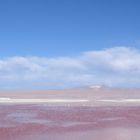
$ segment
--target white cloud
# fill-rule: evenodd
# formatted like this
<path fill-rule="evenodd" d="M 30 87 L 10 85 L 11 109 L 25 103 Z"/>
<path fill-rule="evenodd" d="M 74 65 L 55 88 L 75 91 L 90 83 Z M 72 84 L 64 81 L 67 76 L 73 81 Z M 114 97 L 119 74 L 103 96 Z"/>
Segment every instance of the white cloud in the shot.
<path fill-rule="evenodd" d="M 103 49 L 105 50 L 91 51 L 85 52 L 75 57 L 60 57 L 54 58 L 40 57 L 34 56 L 36 57 L 19 57 L 19 56 L 0 59 L 0 88 L 8 88 L 6 87 L 13 88 L 42 88 L 40 87 L 47 88 L 62 88 L 79 86 L 96 85 L 103 85 L 115 87 L 140 87 L 140 51 L 137 49 L 125 47 L 113 47 L 115 48 Z"/>

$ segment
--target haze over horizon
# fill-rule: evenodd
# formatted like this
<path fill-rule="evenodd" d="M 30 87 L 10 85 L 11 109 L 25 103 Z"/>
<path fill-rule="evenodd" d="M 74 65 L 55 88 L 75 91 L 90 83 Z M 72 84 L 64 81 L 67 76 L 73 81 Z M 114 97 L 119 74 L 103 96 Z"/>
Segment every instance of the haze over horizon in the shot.
<path fill-rule="evenodd" d="M 115 1 L 110 0 L 104 1 L 98 0 L 73 0 L 69 1 L 61 0 L 30 0 L 18 1 L 14 0 L 12 1 L 6 0 L 0 2 L 0 31 L 0 90 L 29 89 L 61 89 L 91 86 L 98 86 L 102 85 L 115 88 L 140 88 L 140 33 L 138 30 L 140 26 L 140 21 L 139 17 L 140 9 L 139 7 L 140 3 L 138 0 L 121 0 Z"/>

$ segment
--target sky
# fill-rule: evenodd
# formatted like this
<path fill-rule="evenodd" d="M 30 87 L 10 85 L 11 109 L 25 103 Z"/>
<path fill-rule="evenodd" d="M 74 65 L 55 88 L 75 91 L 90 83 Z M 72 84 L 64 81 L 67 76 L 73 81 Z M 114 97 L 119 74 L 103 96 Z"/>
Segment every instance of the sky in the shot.
<path fill-rule="evenodd" d="M 112 87 L 140 87 L 140 52 L 139 48 L 140 44 L 140 34 L 139 30 L 140 24 L 140 1 L 138 0 L 61 0 L 8 0 L 0 1 L 0 80 L 0 89 L 15 89 L 19 88 L 30 89 L 45 89 L 68 88 L 93 85 L 104 85 Z"/>

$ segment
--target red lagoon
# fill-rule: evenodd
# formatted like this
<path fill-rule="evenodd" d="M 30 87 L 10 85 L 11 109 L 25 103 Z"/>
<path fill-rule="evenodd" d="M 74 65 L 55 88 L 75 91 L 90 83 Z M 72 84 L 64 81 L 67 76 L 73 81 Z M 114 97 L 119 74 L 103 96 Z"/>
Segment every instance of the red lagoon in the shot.
<path fill-rule="evenodd" d="M 16 105 L 0 105 L 0 138 L 3 140 L 66 140 L 64 139 L 71 140 L 100 140 L 104 139 L 111 140 L 140 140 L 140 106 L 132 106 L 126 107 L 116 106 L 110 107 L 112 106 L 100 107 L 76 107 L 54 106 L 48 106 L 44 104 L 37 105 L 33 104 Z"/>
<path fill-rule="evenodd" d="M 41 92 L 39 91 L 23 93 L 25 92 L 17 92 L 1 92 L 0 95 L 0 139 L 3 140 L 140 140 L 140 90 L 136 89 L 137 90 L 96 89 L 79 89 L 75 90 L 53 91 L 45 91 Z M 44 99 L 45 102 L 41 102 L 37 99 Z M 65 102 L 59 102 L 55 103 L 54 101 L 67 101 Z M 75 102 L 66 102 L 70 100 L 74 100 Z M 76 102 L 79 101 L 85 101 L 87 102 Z M 32 102 L 28 102 L 30 98 Z M 51 100 L 52 102 L 47 102 Z M 22 103 L 19 102 L 22 101 Z"/>

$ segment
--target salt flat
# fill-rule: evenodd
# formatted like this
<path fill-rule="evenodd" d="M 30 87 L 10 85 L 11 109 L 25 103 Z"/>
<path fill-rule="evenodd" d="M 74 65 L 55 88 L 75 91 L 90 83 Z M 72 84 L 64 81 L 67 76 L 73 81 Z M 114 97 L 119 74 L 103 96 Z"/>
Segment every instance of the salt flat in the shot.
<path fill-rule="evenodd" d="M 59 105 L 63 105 L 80 106 L 80 105 L 85 106 L 110 106 L 123 105 L 121 106 L 130 105 L 139 105 L 140 103 L 140 90 L 138 89 L 117 89 L 101 88 L 97 89 L 97 88 L 83 88 L 79 89 L 61 90 L 57 90 L 37 91 L 14 91 L 10 92 L 6 91 L 1 91 L 0 94 L 0 103 L 42 103 Z"/>
<path fill-rule="evenodd" d="M 13 98 L 0 98 L 0 103 L 20 103 L 18 104 L 23 103 L 32 103 L 30 104 L 35 103 L 71 103 L 84 102 L 88 102 L 88 100 L 80 99 L 74 100 L 76 99 L 71 100 L 73 99 L 21 99 L 15 98 L 17 99 Z"/>

